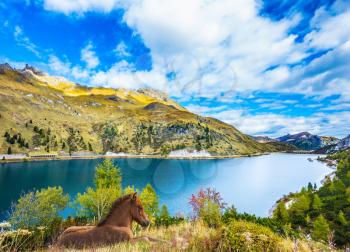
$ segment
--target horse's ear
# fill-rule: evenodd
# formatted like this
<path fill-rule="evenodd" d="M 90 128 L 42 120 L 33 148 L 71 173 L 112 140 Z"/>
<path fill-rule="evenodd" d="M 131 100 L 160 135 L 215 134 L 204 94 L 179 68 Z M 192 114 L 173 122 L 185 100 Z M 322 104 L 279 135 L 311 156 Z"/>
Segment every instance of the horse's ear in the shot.
<path fill-rule="evenodd" d="M 136 201 L 137 197 L 137 192 L 136 192 L 132 194 L 132 200 L 135 201 Z"/>

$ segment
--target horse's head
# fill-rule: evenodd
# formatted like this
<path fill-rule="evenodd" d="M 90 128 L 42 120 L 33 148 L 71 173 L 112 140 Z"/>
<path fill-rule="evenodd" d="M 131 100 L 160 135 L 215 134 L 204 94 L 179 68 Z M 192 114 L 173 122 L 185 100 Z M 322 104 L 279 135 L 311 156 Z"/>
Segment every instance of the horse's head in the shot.
<path fill-rule="evenodd" d="M 134 193 L 131 198 L 131 213 L 133 220 L 137 221 L 136 222 L 142 226 L 146 227 L 147 226 L 151 223 L 150 222 L 145 212 L 140 200 L 137 195 L 137 193 Z"/>

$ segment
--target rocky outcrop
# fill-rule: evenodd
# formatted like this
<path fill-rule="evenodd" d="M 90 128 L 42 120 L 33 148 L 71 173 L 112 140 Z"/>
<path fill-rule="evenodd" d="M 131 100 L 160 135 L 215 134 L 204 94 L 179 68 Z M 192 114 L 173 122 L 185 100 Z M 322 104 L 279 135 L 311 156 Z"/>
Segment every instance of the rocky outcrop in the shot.
<path fill-rule="evenodd" d="M 344 150 L 350 148 L 350 135 L 348 135 L 348 136 L 339 141 L 340 142 L 336 145 L 335 149 L 336 147 L 336 150 Z"/>

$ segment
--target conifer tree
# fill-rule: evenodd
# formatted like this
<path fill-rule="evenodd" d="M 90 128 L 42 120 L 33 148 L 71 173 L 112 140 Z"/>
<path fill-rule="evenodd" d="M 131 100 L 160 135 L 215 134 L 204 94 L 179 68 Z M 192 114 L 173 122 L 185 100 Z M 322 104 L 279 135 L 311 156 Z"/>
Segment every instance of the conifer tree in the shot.
<path fill-rule="evenodd" d="M 155 191 L 151 185 L 149 184 L 148 183 L 141 193 L 140 196 L 141 201 L 144 206 L 146 214 L 147 214 L 151 221 L 153 221 L 157 215 L 159 210 L 158 208 L 159 206 L 159 200 L 157 195 Z"/>
<path fill-rule="evenodd" d="M 320 198 L 316 193 L 313 198 L 312 207 L 313 210 L 320 210 L 322 206 L 322 202 Z"/>
<path fill-rule="evenodd" d="M 328 235 L 330 232 L 330 230 L 329 225 L 327 221 L 323 216 L 324 215 L 319 215 L 314 222 L 313 225 L 312 233 L 311 234 L 313 239 L 318 240 L 327 241 L 328 237 Z"/>
<path fill-rule="evenodd" d="M 89 141 L 88 145 L 89 151 L 93 151 L 93 149 Z"/>
<path fill-rule="evenodd" d="M 309 182 L 308 185 L 308 191 L 312 191 L 313 190 L 313 186 L 311 182 Z"/>
<path fill-rule="evenodd" d="M 287 223 L 289 218 L 287 210 L 284 202 L 280 201 L 282 202 L 279 202 L 276 208 L 273 213 L 273 217 L 279 220 L 283 223 Z"/>
<path fill-rule="evenodd" d="M 340 209 L 338 216 L 338 221 L 343 225 L 347 225 L 347 221 L 345 217 L 344 212 L 341 210 Z"/>

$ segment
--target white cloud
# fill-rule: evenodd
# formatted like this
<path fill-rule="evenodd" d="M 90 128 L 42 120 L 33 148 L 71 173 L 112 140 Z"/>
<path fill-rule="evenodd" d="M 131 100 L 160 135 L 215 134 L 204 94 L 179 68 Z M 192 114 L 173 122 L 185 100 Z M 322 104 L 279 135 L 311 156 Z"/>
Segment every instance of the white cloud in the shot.
<path fill-rule="evenodd" d="M 18 26 L 15 26 L 14 33 L 15 38 L 17 38 L 23 34 L 22 28 Z"/>
<path fill-rule="evenodd" d="M 275 64 L 295 62 L 306 55 L 299 47 L 294 44 L 295 35 L 288 35 L 288 29 L 292 26 L 292 21 L 284 20 L 277 23 L 261 17 L 258 13 L 258 7 L 254 0 L 222 1 L 178 1 L 144 0 L 130 6 L 126 11 L 125 18 L 126 23 L 139 32 L 145 43 L 151 49 L 153 64 L 167 66 L 177 74 L 177 85 L 188 92 L 199 93 L 203 96 L 212 96 L 222 92 L 261 89 L 267 89 L 275 86 L 280 81 L 288 77 L 288 72 L 283 67 L 264 73 L 264 70 Z"/>
<path fill-rule="evenodd" d="M 327 96 L 335 94 L 341 94 L 344 100 L 350 100 L 350 73 L 348 69 L 350 68 L 350 45 L 350 40 L 340 46 L 328 52 L 322 56 L 316 59 L 306 66 L 296 67 L 290 70 L 290 78 L 286 79 L 281 86 L 286 90 L 298 93 L 302 93 L 316 95 Z"/>
<path fill-rule="evenodd" d="M 18 25 L 14 27 L 14 30 L 13 35 L 17 44 L 24 47 L 28 50 L 35 54 L 38 57 L 40 57 L 40 53 L 39 53 L 35 44 L 31 42 L 31 40 L 26 36 L 25 35 L 22 28 Z"/>
<path fill-rule="evenodd" d="M 120 42 L 117 46 L 114 51 L 115 52 L 117 56 L 126 57 L 130 56 L 131 55 L 128 51 L 127 45 L 122 41 L 123 42 Z"/>
<path fill-rule="evenodd" d="M 66 14 L 74 13 L 83 14 L 84 12 L 93 11 L 109 12 L 118 6 L 118 3 L 122 1 L 114 0 L 102 0 L 104 1 L 98 0 L 44 0 L 44 5 L 45 9 L 53 11 L 58 11 L 62 12 Z"/>
<path fill-rule="evenodd" d="M 212 114 L 223 111 L 228 109 L 228 107 L 224 105 L 220 106 L 211 107 L 196 105 L 191 104 L 191 105 L 185 107 L 191 112 L 197 114 L 201 114 L 205 115 L 209 113 L 210 114 Z"/>
<path fill-rule="evenodd" d="M 93 46 L 91 42 L 89 42 L 88 45 L 81 50 L 81 60 L 85 62 L 88 69 L 96 68 L 100 63 L 99 58 L 97 57 L 95 52 L 93 50 Z"/>
<path fill-rule="evenodd" d="M 64 62 L 62 61 L 57 57 L 53 55 L 52 54 L 49 58 L 49 64 L 48 64 L 51 70 L 55 71 L 57 73 L 61 73 L 59 74 L 65 75 L 71 72 L 70 67 L 70 63 Z"/>
<path fill-rule="evenodd" d="M 333 9 L 332 13 L 328 11 L 321 7 L 316 13 L 312 21 L 313 27 L 314 30 L 305 37 L 305 41 L 311 46 L 315 48 L 326 49 L 337 47 L 350 39 L 350 26 L 345 24 L 350 24 L 350 10 L 344 11 L 342 8 L 342 13 L 337 13 L 335 14 Z"/>
<path fill-rule="evenodd" d="M 212 112 L 209 108 L 205 107 L 201 113 L 203 116 L 211 116 L 234 126 L 244 133 L 252 135 L 266 135 L 272 137 L 278 137 L 290 133 L 292 134 L 307 131 L 313 134 L 337 136 L 341 138 L 349 135 L 348 122 L 350 119 L 350 111 L 339 112 L 331 114 L 319 113 L 309 116 L 289 116 L 270 113 L 262 113 L 254 115 L 248 114 L 243 110 L 239 109 L 226 110 L 220 112 L 213 110 Z M 197 111 L 199 112 L 202 110 L 197 107 Z"/>
<path fill-rule="evenodd" d="M 138 88 L 151 86 L 155 84 L 159 87 L 166 85 L 167 81 L 164 74 L 159 73 L 155 70 L 150 71 L 136 71 L 132 65 L 125 61 L 120 61 L 112 66 L 108 71 L 99 71 L 91 77 L 91 84 L 117 88 L 138 89 Z"/>
<path fill-rule="evenodd" d="M 45 8 L 66 13 L 83 13 L 89 11 L 108 11 L 114 8 L 124 7 L 125 11 L 124 19 L 127 24 L 140 34 L 147 47 L 151 49 L 152 58 L 154 69 L 149 73 L 158 75 L 161 71 L 164 75 L 170 71 L 176 72 L 176 81 L 169 84 L 165 91 L 185 92 L 194 93 L 204 96 L 212 96 L 222 92 L 272 88 L 276 82 L 288 77 L 288 73 L 283 67 L 269 72 L 265 75 L 264 70 L 275 64 L 286 63 L 292 63 L 306 56 L 301 47 L 294 45 L 295 35 L 288 35 L 288 29 L 294 24 L 295 20 L 284 20 L 280 22 L 273 22 L 259 15 L 257 2 L 253 0 L 239 0 L 235 1 L 227 0 L 217 1 L 195 0 L 190 1 L 180 0 L 140 0 L 132 2 L 120 1 L 97 1 L 91 0 L 67 1 L 45 0 Z M 122 53 L 126 51 L 121 43 L 118 51 Z M 150 83 L 154 88 L 161 88 L 155 83 Z M 143 84 L 149 80 L 141 80 Z M 140 77 L 146 74 L 141 72 Z"/>
<path fill-rule="evenodd" d="M 322 110 L 326 111 L 337 110 L 343 111 L 348 110 L 350 110 L 350 103 L 340 103 L 338 104 L 330 105 L 325 108 L 321 109 Z"/>
<path fill-rule="evenodd" d="M 50 55 L 49 58 L 48 67 L 57 74 L 67 76 L 72 76 L 75 80 L 79 80 L 88 78 L 90 76 L 90 72 L 89 71 L 78 66 L 72 66 L 72 65 L 68 60 L 64 61 L 60 59 L 56 56 L 54 55 Z"/>
<path fill-rule="evenodd" d="M 77 80 L 81 79 L 85 79 L 89 77 L 90 74 L 89 71 L 88 71 L 77 66 L 76 66 L 72 68 L 71 71 L 72 76 Z"/>
<path fill-rule="evenodd" d="M 340 50 L 346 51 L 349 47 L 350 28 L 344 24 L 350 23 L 349 5 L 340 0 L 336 1 L 330 9 L 319 8 L 311 23 L 312 31 L 306 37 L 304 43 L 295 43 L 296 36 L 288 32 L 302 19 L 299 12 L 290 17 L 276 22 L 259 15 L 260 1 L 250 0 L 224 0 L 218 1 L 196 0 L 139 0 L 135 1 L 113 0 L 104 1 L 90 0 L 45 0 L 45 9 L 60 11 L 67 14 L 72 13 L 82 14 L 89 11 L 100 11 L 107 12 L 120 7 L 125 10 L 124 21 L 138 33 L 151 51 L 153 69 L 147 73 L 134 71 L 129 73 L 123 72 L 117 74 L 115 66 L 104 72 L 99 72 L 94 80 L 104 77 L 104 82 L 115 85 L 132 86 L 148 85 L 176 95 L 194 95 L 206 97 L 216 97 L 223 93 L 247 92 L 257 90 L 286 92 L 292 90 L 299 93 L 332 94 L 350 92 L 350 88 L 347 82 L 347 74 L 338 68 L 343 64 L 344 69 L 349 68 L 349 61 L 343 60 L 342 64 L 338 64 L 338 59 L 341 55 Z M 325 49 L 331 47 L 336 49 L 312 63 L 289 68 L 289 64 L 296 64 L 309 55 L 311 48 Z M 176 79 L 164 85 L 163 81 L 149 82 L 153 80 L 159 80 L 162 73 L 164 77 L 167 72 L 176 72 Z M 126 44 L 120 43 L 115 50 L 120 55 L 127 55 Z M 321 68 L 333 59 L 331 69 Z M 98 61 L 92 61 L 88 66 L 93 67 Z M 125 80 L 129 83 L 120 83 Z M 133 76 L 138 76 L 136 81 Z"/>

